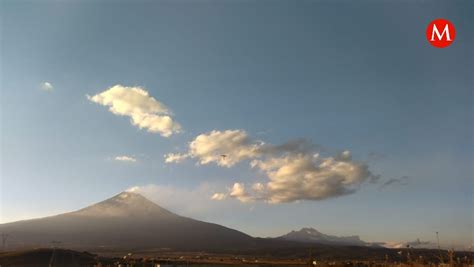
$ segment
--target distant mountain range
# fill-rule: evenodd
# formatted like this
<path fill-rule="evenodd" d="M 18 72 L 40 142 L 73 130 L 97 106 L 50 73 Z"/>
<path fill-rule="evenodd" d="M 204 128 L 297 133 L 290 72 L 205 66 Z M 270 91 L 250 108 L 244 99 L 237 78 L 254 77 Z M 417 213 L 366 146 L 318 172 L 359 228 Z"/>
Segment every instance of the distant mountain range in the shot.
<path fill-rule="evenodd" d="M 83 251 L 87 250 L 101 255 L 119 255 L 130 252 L 138 252 L 149 255 L 155 255 L 166 252 L 186 251 L 220 253 L 254 256 L 263 255 L 278 258 L 306 258 L 309 254 L 321 260 L 350 259 L 385 260 L 387 256 L 392 260 L 400 260 L 399 249 L 388 249 L 376 244 L 364 242 L 357 236 L 340 237 L 323 234 L 312 228 L 304 228 L 276 238 L 264 238 L 252 237 L 242 232 L 219 225 L 200 221 L 177 215 L 150 201 L 141 195 L 133 192 L 123 192 L 111 198 L 77 211 L 43 218 L 0 224 L 0 234 L 6 238 L 6 250 L 46 247 L 52 246 Z M 422 250 L 417 252 L 428 260 L 439 253 L 438 251 Z"/>
<path fill-rule="evenodd" d="M 344 236 L 340 237 L 336 236 L 328 235 L 322 233 L 313 228 L 303 228 L 298 231 L 292 231 L 284 235 L 276 238 L 279 239 L 291 241 L 311 243 L 325 244 L 338 245 L 363 246 L 371 245 L 371 244 L 363 241 L 357 236 Z"/>
<path fill-rule="evenodd" d="M 11 248 L 18 247 L 49 247 L 54 242 L 65 248 L 136 249 L 206 250 L 224 250 L 229 249 L 239 251 L 243 249 L 277 248 L 290 247 L 306 247 L 310 244 L 352 246 L 369 246 L 357 236 L 340 237 L 323 234 L 312 228 L 304 228 L 276 238 L 255 238 L 239 231 L 215 224 L 200 221 L 177 215 L 150 201 L 141 195 L 133 192 L 123 192 L 111 198 L 77 211 L 43 218 L 0 224 L 0 232 L 8 235 L 7 245 Z"/>

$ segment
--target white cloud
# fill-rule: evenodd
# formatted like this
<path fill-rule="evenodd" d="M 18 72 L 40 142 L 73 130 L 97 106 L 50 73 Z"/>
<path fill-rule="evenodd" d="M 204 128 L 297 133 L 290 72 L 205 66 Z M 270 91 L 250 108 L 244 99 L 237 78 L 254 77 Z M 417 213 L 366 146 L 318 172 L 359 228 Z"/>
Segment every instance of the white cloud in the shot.
<path fill-rule="evenodd" d="M 368 166 L 364 163 L 353 161 L 351 152 L 347 150 L 335 156 L 324 157 L 314 151 L 316 146 L 304 140 L 298 140 L 275 146 L 251 139 L 244 130 L 231 130 L 219 131 L 215 130 L 198 136 L 189 144 L 189 150 L 183 154 L 166 154 L 166 162 L 178 162 L 188 157 L 196 158 L 199 164 L 206 164 L 213 163 L 223 167 L 230 167 L 241 161 L 250 160 L 250 166 L 260 171 L 268 179 L 263 183 L 254 183 L 247 190 L 245 184 L 237 182 L 226 192 L 215 194 L 217 200 L 218 194 L 225 195 L 243 202 L 250 202 L 256 200 L 261 200 L 271 203 L 277 203 L 292 202 L 302 200 L 320 200 L 354 193 L 365 181 L 376 181 L 379 177 L 370 172 Z"/>
<path fill-rule="evenodd" d="M 268 181 L 265 185 L 259 184 L 254 187 L 254 192 L 261 198 L 271 203 L 291 202 L 301 200 L 320 200 L 348 194 L 355 192 L 360 185 L 372 176 L 367 165 L 350 161 L 342 161 L 332 157 L 324 158 L 303 154 L 290 154 L 290 155 L 279 157 L 273 157 L 263 160 L 256 160 L 252 162 L 252 166 L 260 170 L 268 177 Z"/>
<path fill-rule="evenodd" d="M 173 134 L 181 131 L 181 126 L 171 118 L 171 113 L 168 108 L 151 96 L 149 94 L 144 88 L 138 87 L 128 87 L 120 85 L 116 85 L 103 92 L 93 96 L 86 96 L 91 101 L 109 107 L 109 111 L 117 115 L 126 116 L 130 117 L 131 123 L 141 129 L 145 129 L 150 132 L 159 134 L 165 137 L 169 137 Z"/>
<path fill-rule="evenodd" d="M 257 192 L 262 192 L 266 189 L 265 188 L 264 184 L 260 183 L 256 183 L 252 185 L 252 189 Z"/>
<path fill-rule="evenodd" d="M 190 156 L 187 154 L 171 153 L 164 155 L 165 159 L 165 162 L 168 163 L 178 163 L 184 160 Z"/>
<path fill-rule="evenodd" d="M 53 86 L 50 82 L 42 82 L 40 85 L 40 89 L 44 91 L 50 92 L 53 91 L 54 87 Z"/>
<path fill-rule="evenodd" d="M 121 156 L 117 156 L 114 158 L 116 161 L 131 162 L 135 162 L 137 161 L 136 158 L 130 156 L 126 156 L 125 155 Z"/>
<path fill-rule="evenodd" d="M 216 193 L 212 195 L 211 198 L 213 200 L 219 200 L 217 201 L 224 200 L 227 196 L 227 195 L 223 193 Z"/>
<path fill-rule="evenodd" d="M 225 167 L 230 167 L 243 160 L 255 158 L 259 155 L 264 144 L 261 142 L 252 141 L 248 136 L 246 132 L 242 130 L 231 130 L 219 131 L 215 130 L 210 132 L 198 135 L 189 145 L 189 151 L 184 154 L 174 154 L 172 153 L 165 156 L 167 162 L 178 162 L 188 157 L 197 158 L 198 162 L 203 165 L 213 163 Z"/>
<path fill-rule="evenodd" d="M 229 196 L 237 199 L 240 201 L 245 203 L 253 201 L 255 199 L 249 194 L 248 194 L 245 188 L 245 185 L 241 183 L 234 183 L 233 187 L 229 190 Z"/>

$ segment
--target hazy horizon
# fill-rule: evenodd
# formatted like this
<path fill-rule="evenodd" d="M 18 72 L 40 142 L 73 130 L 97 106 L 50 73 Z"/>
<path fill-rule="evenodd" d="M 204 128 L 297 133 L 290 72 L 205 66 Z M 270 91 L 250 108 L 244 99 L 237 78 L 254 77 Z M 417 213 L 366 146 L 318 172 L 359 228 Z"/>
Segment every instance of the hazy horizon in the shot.
<path fill-rule="evenodd" d="M 166 209 L 181 215 L 230 227 L 254 236 L 278 236 L 303 227 L 312 227 L 323 233 L 340 236 L 357 235 L 364 241 L 383 242 L 435 241 L 437 231 L 444 247 L 473 247 L 473 82 L 472 31 L 474 24 L 472 4 L 467 1 L 417 3 L 384 1 L 376 2 L 281 1 L 210 1 L 150 1 L 127 2 L 93 1 L 1 1 L 1 66 L 0 223 L 47 216 L 80 209 L 132 188 Z M 438 17 L 448 18 L 457 27 L 456 41 L 446 49 L 433 48 L 426 40 L 425 30 L 429 22 Z"/>

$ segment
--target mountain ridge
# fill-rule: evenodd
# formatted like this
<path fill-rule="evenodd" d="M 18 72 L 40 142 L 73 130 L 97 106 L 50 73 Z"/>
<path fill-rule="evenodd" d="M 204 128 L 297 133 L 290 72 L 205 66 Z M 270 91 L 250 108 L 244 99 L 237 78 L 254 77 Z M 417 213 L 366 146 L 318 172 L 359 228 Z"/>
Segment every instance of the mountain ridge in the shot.
<path fill-rule="evenodd" d="M 308 251 L 316 250 L 320 258 L 332 259 L 336 258 L 347 259 L 361 258 L 372 259 L 376 258 L 383 259 L 388 255 L 394 259 L 398 257 L 397 250 L 389 249 L 362 241 L 358 236 L 352 237 L 357 241 L 363 242 L 363 245 L 345 242 L 325 242 L 306 242 L 288 240 L 288 235 L 303 232 L 317 237 L 334 238 L 334 236 L 326 235 L 312 228 L 304 228 L 298 231 L 293 231 L 283 236 L 275 238 L 266 238 L 252 237 L 242 232 L 227 227 L 212 223 L 199 221 L 172 213 L 139 194 L 131 192 L 122 192 L 110 198 L 75 211 L 42 218 L 0 224 L 0 233 L 8 235 L 5 249 L 9 250 L 26 249 L 35 249 L 41 247 L 51 247 L 53 240 L 58 247 L 83 251 L 90 251 L 100 254 L 110 254 L 119 255 L 123 253 L 142 251 L 152 255 L 166 251 L 187 251 L 221 253 L 241 255 L 278 255 L 284 257 L 304 258 L 308 255 Z"/>
<path fill-rule="evenodd" d="M 326 235 L 311 227 L 304 227 L 297 231 L 293 230 L 286 234 L 275 238 L 278 239 L 300 242 L 309 243 L 330 244 L 335 245 L 347 245 L 366 246 L 370 244 L 361 240 L 359 236 L 355 235 L 349 236 L 340 236 Z"/>
<path fill-rule="evenodd" d="M 136 192 L 124 191 L 109 198 L 75 211 L 42 218 L 0 224 L 0 232 L 8 234 L 12 237 L 8 245 L 12 247 L 31 246 L 50 246 L 51 241 L 60 241 L 64 247 L 71 248 L 104 249 L 147 249 L 200 250 L 204 249 L 217 250 L 231 249 L 235 250 L 268 247 L 294 247 L 312 245 L 335 245 L 366 246 L 368 245 L 357 236 L 341 237 L 326 235 L 312 228 L 303 228 L 275 238 L 265 238 L 253 237 L 237 230 L 213 223 L 201 221 L 178 215 L 162 207 Z"/>

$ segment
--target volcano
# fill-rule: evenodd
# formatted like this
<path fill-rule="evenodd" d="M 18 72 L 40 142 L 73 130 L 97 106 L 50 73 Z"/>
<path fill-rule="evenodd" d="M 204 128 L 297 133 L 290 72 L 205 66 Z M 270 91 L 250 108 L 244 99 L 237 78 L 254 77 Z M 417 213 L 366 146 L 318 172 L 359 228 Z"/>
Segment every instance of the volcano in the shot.
<path fill-rule="evenodd" d="M 113 249 L 160 249 L 193 250 L 227 248 L 243 248 L 253 246 L 255 241 L 250 235 L 219 225 L 196 220 L 175 214 L 150 201 L 138 193 L 130 192 L 123 192 L 111 198 L 77 211 L 44 218 L 13 222 L 0 225 L 0 232 L 9 235 L 8 247 L 12 248 L 16 247 L 35 246 L 39 247 L 50 246 L 51 242 L 60 243 L 62 247 L 92 249 L 96 248 Z"/>

